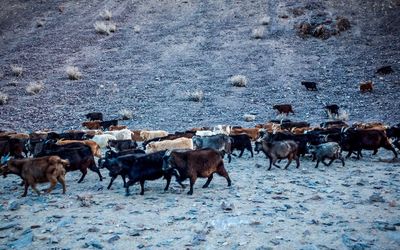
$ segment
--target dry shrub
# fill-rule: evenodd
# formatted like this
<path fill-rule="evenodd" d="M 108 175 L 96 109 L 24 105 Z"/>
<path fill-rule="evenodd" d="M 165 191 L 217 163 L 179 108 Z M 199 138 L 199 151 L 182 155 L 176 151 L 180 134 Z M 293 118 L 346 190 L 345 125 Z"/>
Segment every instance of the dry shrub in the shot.
<path fill-rule="evenodd" d="M 255 120 L 256 119 L 256 115 L 249 114 L 245 114 L 243 117 L 246 122 L 251 122 Z"/>
<path fill-rule="evenodd" d="M 230 80 L 232 85 L 236 87 L 246 87 L 248 82 L 247 77 L 243 75 L 236 75 L 230 78 Z"/>
<path fill-rule="evenodd" d="M 127 109 L 123 109 L 119 111 L 119 113 L 122 117 L 123 120 L 128 120 L 133 119 L 134 116 L 132 111 Z"/>
<path fill-rule="evenodd" d="M 188 99 L 189 101 L 200 102 L 204 99 L 204 94 L 202 90 L 197 90 L 193 92 L 188 94 Z"/>
<path fill-rule="evenodd" d="M 0 105 L 3 105 L 7 103 L 8 99 L 8 95 L 2 92 L 0 92 Z"/>
<path fill-rule="evenodd" d="M 77 80 L 81 79 L 82 75 L 78 68 L 73 66 L 69 66 L 66 68 L 66 72 L 67 74 L 69 79 L 72 80 Z"/>
<path fill-rule="evenodd" d="M 100 22 L 96 22 L 94 26 L 97 33 L 102 34 L 110 35 L 111 32 L 115 32 L 116 30 L 116 24 L 112 23 Z"/>
<path fill-rule="evenodd" d="M 270 22 L 270 17 L 266 16 L 260 19 L 260 24 L 263 25 L 268 25 Z"/>
<path fill-rule="evenodd" d="M 104 10 L 104 11 L 100 13 L 100 16 L 106 20 L 111 20 L 112 16 L 112 14 L 110 10 Z"/>
<path fill-rule="evenodd" d="M 35 95 L 42 91 L 44 87 L 44 86 L 43 82 L 39 81 L 35 83 L 30 83 L 26 88 L 26 92 L 31 95 Z"/>
<path fill-rule="evenodd" d="M 135 33 L 139 33 L 141 31 L 141 27 L 139 25 L 135 25 L 133 28 L 133 29 Z"/>
<path fill-rule="evenodd" d="M 310 23 L 306 22 L 304 22 L 300 23 L 297 27 L 296 25 L 298 35 L 302 37 L 306 37 L 306 36 L 311 34 L 312 27 Z"/>
<path fill-rule="evenodd" d="M 336 19 L 337 23 L 336 21 L 336 27 L 338 31 L 345 31 L 349 29 L 350 29 L 351 25 L 349 20 L 347 18 L 341 17 L 337 17 Z"/>
<path fill-rule="evenodd" d="M 11 67 L 11 70 L 13 74 L 14 75 L 18 77 L 22 75 L 23 69 L 21 66 L 13 65 L 9 66 Z"/>
<path fill-rule="evenodd" d="M 259 27 L 254 29 L 253 29 L 252 33 L 252 37 L 255 39 L 259 39 L 263 38 L 264 34 L 264 33 L 265 28 L 263 27 Z"/>
<path fill-rule="evenodd" d="M 321 24 L 322 25 L 319 25 L 315 28 L 313 34 L 311 34 L 315 37 L 323 39 L 328 39 L 331 35 L 331 31 L 326 26 Z"/>
<path fill-rule="evenodd" d="M 298 7 L 297 8 L 293 8 L 291 11 L 295 18 L 296 17 L 306 14 L 305 13 L 305 12 L 304 8 Z"/>

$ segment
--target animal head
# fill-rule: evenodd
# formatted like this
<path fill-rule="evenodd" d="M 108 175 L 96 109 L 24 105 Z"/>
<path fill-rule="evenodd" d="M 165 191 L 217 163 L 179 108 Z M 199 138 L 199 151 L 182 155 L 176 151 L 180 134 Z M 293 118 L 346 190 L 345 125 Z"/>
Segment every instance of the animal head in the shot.
<path fill-rule="evenodd" d="M 172 154 L 172 150 L 167 150 L 163 157 L 163 164 L 162 169 L 163 171 L 167 171 L 173 168 L 172 162 L 172 158 L 173 158 L 171 154 Z"/>

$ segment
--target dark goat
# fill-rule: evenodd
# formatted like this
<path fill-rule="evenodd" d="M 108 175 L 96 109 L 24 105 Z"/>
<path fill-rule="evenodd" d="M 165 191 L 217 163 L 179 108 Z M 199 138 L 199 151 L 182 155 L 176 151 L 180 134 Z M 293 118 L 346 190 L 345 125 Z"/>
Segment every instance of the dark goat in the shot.
<path fill-rule="evenodd" d="M 289 115 L 289 113 L 295 114 L 294 113 L 294 112 L 291 105 L 289 104 L 282 104 L 280 105 L 274 105 L 273 108 L 277 110 L 279 114 L 284 114 Z"/>
<path fill-rule="evenodd" d="M 128 150 L 132 149 L 136 149 L 138 146 L 139 145 L 135 142 L 137 141 L 129 140 L 129 139 L 127 140 L 109 140 L 108 142 L 108 146 L 111 147 L 115 148 L 118 151 Z"/>
<path fill-rule="evenodd" d="M 326 105 L 324 108 L 326 111 L 329 117 L 329 114 L 339 116 L 339 109 L 340 107 L 338 105 L 334 104 L 330 105 Z"/>
<path fill-rule="evenodd" d="M 97 120 L 102 121 L 103 119 L 103 114 L 100 112 L 92 112 L 85 115 L 85 117 L 91 121 Z"/>
<path fill-rule="evenodd" d="M 251 137 L 246 134 L 241 134 L 237 135 L 231 135 L 230 137 L 232 138 L 231 147 L 231 149 L 232 153 L 234 149 L 239 150 L 241 151 L 238 157 L 242 157 L 243 154 L 245 149 L 246 149 L 251 152 L 251 157 L 253 157 L 253 151 L 251 143 Z"/>
<path fill-rule="evenodd" d="M 305 86 L 307 90 L 310 90 L 317 91 L 317 83 L 315 82 L 303 81 L 302 80 L 301 85 Z"/>

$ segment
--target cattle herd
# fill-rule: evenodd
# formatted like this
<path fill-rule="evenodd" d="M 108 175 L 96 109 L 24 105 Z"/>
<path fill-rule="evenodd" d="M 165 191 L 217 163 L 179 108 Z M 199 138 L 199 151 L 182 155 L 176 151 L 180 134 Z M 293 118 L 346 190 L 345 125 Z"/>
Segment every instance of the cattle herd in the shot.
<path fill-rule="evenodd" d="M 198 177 L 208 179 L 202 188 L 207 188 L 212 180 L 215 173 L 225 178 L 229 187 L 232 182 L 224 166 L 225 154 L 230 162 L 236 151 L 241 151 L 237 157 L 241 157 L 246 149 L 253 158 L 253 151 L 264 153 L 269 160 L 269 170 L 274 166 L 280 168 L 278 164 L 282 159 L 287 159 L 286 170 L 294 159 L 298 169 L 301 157 L 310 156 L 316 162 L 315 169 L 321 162 L 328 167 L 336 158 L 345 167 L 345 160 L 341 153 L 346 151 L 349 158 L 353 153 L 358 160 L 362 155 L 362 150 L 373 150 L 374 156 L 381 147 L 392 152 L 397 159 L 396 147 L 400 150 L 400 124 L 389 126 L 379 122 L 367 123 L 354 123 L 350 126 L 345 121 L 337 120 L 322 123 L 312 128 L 308 122 L 296 122 L 288 120 L 274 120 L 248 128 L 237 126 L 220 125 L 213 127 L 192 128 L 186 131 L 171 133 L 161 130 L 154 131 L 144 130 L 130 130 L 125 126 L 118 125 L 118 120 L 104 121 L 102 113 L 90 113 L 85 116 L 90 120 L 81 124 L 88 130 L 70 130 L 59 133 L 52 131 L 37 131 L 29 134 L 6 131 L 0 131 L 0 140 L 1 172 L 5 178 L 9 174 L 18 175 L 22 180 L 21 184 L 25 187 L 23 196 L 26 196 L 29 186 L 38 194 L 37 183 L 50 182 L 50 187 L 44 191 L 50 193 L 58 181 L 62 184 L 64 194 L 66 189 L 65 176 L 66 172 L 79 170 L 82 174 L 78 183 L 83 181 L 89 169 L 97 174 L 101 182 L 103 178 L 100 169 L 107 168 L 111 179 L 107 188 L 110 189 L 115 179 L 121 175 L 128 196 L 130 187 L 139 181 L 141 188 L 140 194 L 144 195 L 144 184 L 146 180 L 154 180 L 163 177 L 166 181 L 165 191 L 167 190 L 173 177 L 184 188 L 184 179 L 190 179 L 190 189 L 187 194 L 193 194 L 193 187 Z M 280 113 L 293 113 L 292 107 L 287 104 L 273 106 Z M 336 104 L 324 107 L 331 113 L 337 114 L 339 108 Z"/>

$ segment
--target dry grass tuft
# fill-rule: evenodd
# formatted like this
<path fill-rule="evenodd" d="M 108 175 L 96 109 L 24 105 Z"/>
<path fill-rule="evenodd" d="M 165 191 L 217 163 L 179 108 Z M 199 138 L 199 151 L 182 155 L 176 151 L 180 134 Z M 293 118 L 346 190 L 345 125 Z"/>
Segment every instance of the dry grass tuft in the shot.
<path fill-rule="evenodd" d="M 255 121 L 256 117 L 256 115 L 249 114 L 245 114 L 244 116 L 243 114 L 243 117 L 246 122 L 250 122 Z"/>
<path fill-rule="evenodd" d="M 18 77 L 22 75 L 23 69 L 21 66 L 13 65 L 9 66 L 11 67 L 11 70 L 13 74 L 14 75 Z"/>
<path fill-rule="evenodd" d="M 0 92 L 0 105 L 3 105 L 7 103 L 8 99 L 8 95 L 2 92 Z"/>
<path fill-rule="evenodd" d="M 132 111 L 127 109 L 123 109 L 118 112 L 122 117 L 123 120 L 128 120 L 133 119 L 134 116 Z"/>
<path fill-rule="evenodd" d="M 264 27 L 260 27 L 253 29 L 252 33 L 252 37 L 255 39 L 262 39 L 264 37 L 264 33 L 265 29 Z"/>
<path fill-rule="evenodd" d="M 82 75 L 78 68 L 73 66 L 69 66 L 66 68 L 66 72 L 67 74 L 69 79 L 72 80 L 77 80 L 81 79 Z"/>
<path fill-rule="evenodd" d="M 110 35 L 111 32 L 115 32 L 116 30 L 116 24 L 112 23 L 100 22 L 96 22 L 94 26 L 97 33 L 102 34 Z"/>
<path fill-rule="evenodd" d="M 100 13 L 100 16 L 106 20 L 111 20 L 112 16 L 112 14 L 110 10 L 104 10 L 104 11 Z"/>
<path fill-rule="evenodd" d="M 266 16 L 260 19 L 260 24 L 263 25 L 268 25 L 270 22 L 270 17 Z"/>
<path fill-rule="evenodd" d="M 39 81 L 35 83 L 30 83 L 26 88 L 26 92 L 31 95 L 35 95 L 42 91 L 44 89 L 44 85 L 42 81 Z"/>
<path fill-rule="evenodd" d="M 133 28 L 133 30 L 135 33 L 139 33 L 141 31 L 141 27 L 139 25 L 135 25 Z"/>
<path fill-rule="evenodd" d="M 204 98 L 204 94 L 202 90 L 197 90 L 192 93 L 189 93 L 188 96 L 188 100 L 190 101 L 197 102 L 201 102 Z"/>
<path fill-rule="evenodd" d="M 232 77 L 231 76 L 230 80 L 233 86 L 238 87 L 246 87 L 248 82 L 247 77 L 243 75 L 236 75 Z"/>

